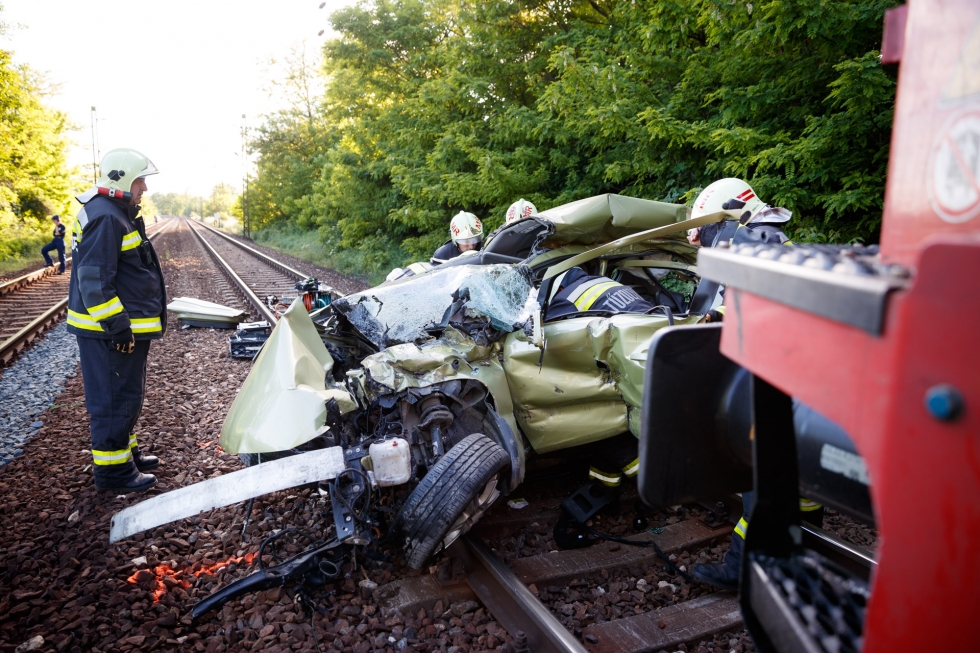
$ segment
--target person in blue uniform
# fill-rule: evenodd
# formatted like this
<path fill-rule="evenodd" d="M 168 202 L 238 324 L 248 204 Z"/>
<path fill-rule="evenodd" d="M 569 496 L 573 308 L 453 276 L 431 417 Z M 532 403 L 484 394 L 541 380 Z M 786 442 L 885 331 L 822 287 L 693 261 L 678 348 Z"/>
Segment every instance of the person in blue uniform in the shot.
<path fill-rule="evenodd" d="M 688 231 L 688 241 L 695 245 L 707 247 L 717 247 L 722 244 L 761 243 L 791 245 L 792 241 L 782 230 L 782 226 L 792 218 L 792 212 L 780 207 L 773 207 L 763 202 L 747 182 L 736 178 L 726 178 L 712 183 L 701 192 L 695 201 L 691 219 L 722 211 L 731 215 L 733 219 L 696 228 Z M 691 574 L 702 582 L 722 589 L 737 590 L 743 549 L 754 493 L 745 491 L 742 495 L 743 514 L 734 529 L 730 547 L 721 563 L 692 565 Z M 819 526 L 823 518 L 823 505 L 801 497 L 798 501 L 803 518 Z M 723 321 L 724 307 L 720 306 L 708 313 L 705 322 Z"/>
<path fill-rule="evenodd" d="M 451 239 L 442 245 L 435 251 L 430 259 L 430 265 L 439 265 L 460 256 L 465 252 L 479 250 L 483 240 L 483 228 L 482 223 L 478 217 L 471 213 L 462 211 L 452 218 L 450 225 L 450 233 Z"/>
<path fill-rule="evenodd" d="M 49 255 L 49 251 L 57 250 L 59 259 L 59 268 L 57 274 L 63 274 L 66 269 L 65 244 L 64 239 L 66 232 L 66 228 L 61 222 L 59 214 L 51 217 L 54 225 L 52 241 L 42 247 L 41 252 L 47 267 L 51 267 L 55 264 Z"/>
<path fill-rule="evenodd" d="M 118 493 L 145 491 L 157 483 L 154 475 L 143 473 L 160 465 L 157 457 L 141 453 L 134 429 L 143 404 L 150 341 L 164 337 L 166 326 L 166 293 L 159 260 L 145 232 L 139 202 L 147 188 L 145 177 L 159 172 L 147 157 L 133 149 L 118 149 L 107 153 L 100 164 L 102 175 L 95 186 L 76 198 L 82 205 L 72 231 L 73 274 L 70 279 L 67 329 L 77 337 L 87 410 L 89 414 L 95 484 L 98 489 Z"/>

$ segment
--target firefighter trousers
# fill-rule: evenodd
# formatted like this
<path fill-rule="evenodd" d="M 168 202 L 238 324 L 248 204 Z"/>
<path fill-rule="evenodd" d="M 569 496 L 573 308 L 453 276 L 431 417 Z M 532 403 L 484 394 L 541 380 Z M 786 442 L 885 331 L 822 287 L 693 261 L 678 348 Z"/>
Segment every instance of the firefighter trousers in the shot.
<path fill-rule="evenodd" d="M 589 478 L 600 482 L 608 487 L 619 487 L 624 476 L 628 478 L 634 478 L 637 474 L 639 469 L 638 448 L 638 438 L 627 432 L 619 435 L 592 443 L 590 452 L 593 462 L 589 470 Z"/>
<path fill-rule="evenodd" d="M 96 485 L 108 487 L 122 485 L 134 479 L 138 473 L 133 457 L 133 451 L 137 445 L 133 430 L 141 411 L 144 397 L 148 354 L 150 346 L 150 340 L 137 340 L 132 354 L 125 354 L 114 349 L 109 340 L 77 336 L 85 396 L 86 409 L 89 413 L 94 472 Z"/>
<path fill-rule="evenodd" d="M 730 548 L 725 557 L 725 563 L 737 571 L 740 567 L 748 523 L 748 519 L 754 500 L 754 492 L 742 492 L 743 514 L 734 529 Z M 799 502 L 801 518 L 819 527 L 823 527 L 824 510 L 823 505 L 800 496 Z"/>

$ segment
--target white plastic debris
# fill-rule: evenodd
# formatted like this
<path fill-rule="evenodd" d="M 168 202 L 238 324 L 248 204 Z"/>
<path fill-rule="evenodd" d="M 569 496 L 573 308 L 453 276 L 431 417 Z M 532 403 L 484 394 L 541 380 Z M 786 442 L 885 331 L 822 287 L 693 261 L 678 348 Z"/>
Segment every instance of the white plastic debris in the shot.
<path fill-rule="evenodd" d="M 529 505 L 528 501 L 522 498 L 518 498 L 513 500 L 508 500 L 507 504 L 510 508 L 518 510 L 525 508 Z"/>
<path fill-rule="evenodd" d="M 15 653 L 22 653 L 39 649 L 44 643 L 44 636 L 38 635 L 23 643 L 15 649 Z"/>

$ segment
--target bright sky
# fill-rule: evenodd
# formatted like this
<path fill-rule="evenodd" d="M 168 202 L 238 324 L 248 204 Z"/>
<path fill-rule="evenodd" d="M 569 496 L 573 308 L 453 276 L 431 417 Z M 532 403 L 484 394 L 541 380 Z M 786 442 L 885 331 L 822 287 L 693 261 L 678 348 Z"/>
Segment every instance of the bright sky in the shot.
<path fill-rule="evenodd" d="M 260 124 L 260 114 L 276 110 L 284 101 L 268 96 L 269 81 L 277 70 L 268 63 L 271 58 L 281 60 L 305 40 L 308 56 L 319 58 L 319 47 L 330 34 L 328 23 L 330 13 L 354 0 L 327 0 L 325 8 L 319 9 L 320 0 L 133 0 L 126 2 L 79 0 L 2 0 L 0 19 L 8 25 L 7 36 L 0 36 L 0 48 L 13 50 L 15 63 L 26 63 L 60 88 L 47 104 L 65 112 L 80 129 L 72 134 L 77 146 L 72 150 L 71 163 L 92 169 L 90 107 L 97 107 L 99 148 L 102 154 L 116 147 L 132 147 L 145 153 L 162 172 L 148 179 L 149 192 L 185 192 L 207 196 L 218 182 L 241 186 L 242 171 L 240 130 L 244 113 L 251 128 Z"/>

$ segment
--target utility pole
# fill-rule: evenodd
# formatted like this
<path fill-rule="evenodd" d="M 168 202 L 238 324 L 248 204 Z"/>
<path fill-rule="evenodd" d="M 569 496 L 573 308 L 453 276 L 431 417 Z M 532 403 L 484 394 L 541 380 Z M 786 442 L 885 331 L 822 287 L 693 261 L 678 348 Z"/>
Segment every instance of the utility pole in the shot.
<path fill-rule="evenodd" d="M 97 184 L 98 174 L 98 163 L 96 145 L 96 127 L 97 115 L 95 106 L 91 106 L 90 116 L 91 128 L 92 149 L 93 163 L 93 184 Z"/>
<path fill-rule="evenodd" d="M 247 135 L 246 114 L 242 114 L 241 141 L 241 157 L 243 174 L 242 181 L 242 224 L 244 237 L 250 238 L 250 220 L 248 206 L 248 168 L 246 155 L 247 145 Z"/>

